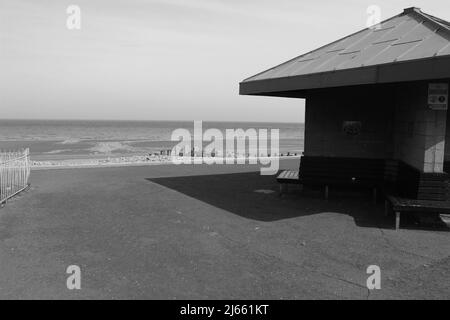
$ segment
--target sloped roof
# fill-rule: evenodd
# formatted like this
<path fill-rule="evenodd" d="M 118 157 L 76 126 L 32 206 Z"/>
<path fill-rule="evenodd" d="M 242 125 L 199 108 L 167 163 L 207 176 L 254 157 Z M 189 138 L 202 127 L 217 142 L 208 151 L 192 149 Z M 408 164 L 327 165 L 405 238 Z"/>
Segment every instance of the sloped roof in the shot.
<path fill-rule="evenodd" d="M 368 28 L 298 57 L 247 79 L 241 83 L 241 94 L 257 94 L 286 95 L 282 92 L 297 90 L 364 84 L 446 78 L 450 78 L 450 23 L 446 21 L 424 13 L 419 8 L 407 8 L 401 14 L 384 21 L 376 26 Z M 411 62 L 416 63 L 415 68 L 411 71 Z"/>

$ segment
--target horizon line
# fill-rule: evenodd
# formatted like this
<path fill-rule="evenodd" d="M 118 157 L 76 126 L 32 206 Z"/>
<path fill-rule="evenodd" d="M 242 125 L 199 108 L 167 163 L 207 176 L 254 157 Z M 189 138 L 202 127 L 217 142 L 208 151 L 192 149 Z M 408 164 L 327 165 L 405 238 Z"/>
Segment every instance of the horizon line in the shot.
<path fill-rule="evenodd" d="M 145 120 L 137 119 L 84 119 L 76 118 L 78 119 L 58 118 L 54 118 L 56 119 L 50 118 L 0 118 L 0 121 L 90 121 L 95 122 L 93 121 L 106 122 L 191 122 L 198 121 L 207 122 L 230 123 L 272 123 L 295 124 L 303 124 L 306 122 L 298 121 L 255 121 L 233 120 L 201 120 L 197 119 L 181 120 L 166 120 L 168 119 L 162 120 L 151 120 L 143 119 Z"/>

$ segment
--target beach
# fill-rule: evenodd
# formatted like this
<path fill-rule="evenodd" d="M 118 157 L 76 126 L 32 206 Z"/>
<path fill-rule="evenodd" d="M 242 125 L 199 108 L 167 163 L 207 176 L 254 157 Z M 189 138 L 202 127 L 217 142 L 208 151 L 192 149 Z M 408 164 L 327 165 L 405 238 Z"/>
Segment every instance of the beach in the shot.
<path fill-rule="evenodd" d="M 32 171 L 31 188 L 8 203 L 0 212 L 0 299 L 295 299 L 419 299 L 448 298 L 450 283 L 447 279 L 449 270 L 450 234 L 445 230 L 419 228 L 405 219 L 402 231 L 393 231 L 393 217 L 383 217 L 383 204 L 373 205 L 369 195 L 344 195 L 335 192 L 328 202 L 324 202 L 320 192 L 311 191 L 301 195 L 294 188 L 282 198 L 277 195 L 278 186 L 274 176 L 260 176 L 259 166 L 245 165 L 220 166 L 194 165 L 162 165 L 116 168 L 99 168 L 48 170 Z M 367 267 L 374 264 L 382 267 L 382 289 L 370 292 L 366 288 Z M 79 265 L 82 273 L 82 290 L 69 291 L 66 287 L 68 265 Z M 281 168 L 298 169 L 298 159 L 282 160 Z"/>

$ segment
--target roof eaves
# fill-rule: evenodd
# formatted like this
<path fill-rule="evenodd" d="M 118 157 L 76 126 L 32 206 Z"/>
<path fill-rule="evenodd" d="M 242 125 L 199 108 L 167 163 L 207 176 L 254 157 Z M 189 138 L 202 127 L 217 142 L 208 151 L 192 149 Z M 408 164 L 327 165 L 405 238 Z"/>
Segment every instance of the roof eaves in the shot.
<path fill-rule="evenodd" d="M 376 84 L 381 84 L 442 79 L 450 79 L 450 71 L 446 67 L 450 62 L 450 55 L 445 56 L 419 59 L 398 62 L 394 62 L 377 65 L 354 68 L 337 71 L 329 71 L 312 74 L 293 76 L 280 78 L 264 79 L 240 83 L 240 95 L 271 95 L 276 96 L 280 93 L 287 92 L 302 92 L 308 90 L 337 87 Z"/>

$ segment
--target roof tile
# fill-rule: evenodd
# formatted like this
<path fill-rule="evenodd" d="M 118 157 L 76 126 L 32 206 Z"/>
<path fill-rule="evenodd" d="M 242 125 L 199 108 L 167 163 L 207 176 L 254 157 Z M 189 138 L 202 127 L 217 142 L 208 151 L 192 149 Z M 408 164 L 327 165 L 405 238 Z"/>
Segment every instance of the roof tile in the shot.
<path fill-rule="evenodd" d="M 424 13 L 416 8 L 408 8 L 401 14 L 387 20 L 372 28 L 368 28 L 337 41 L 306 54 L 300 56 L 278 66 L 261 73 L 246 80 L 243 82 L 297 76 L 348 69 L 392 63 L 417 59 L 432 58 L 437 56 L 450 55 L 450 23 L 446 21 Z"/>

